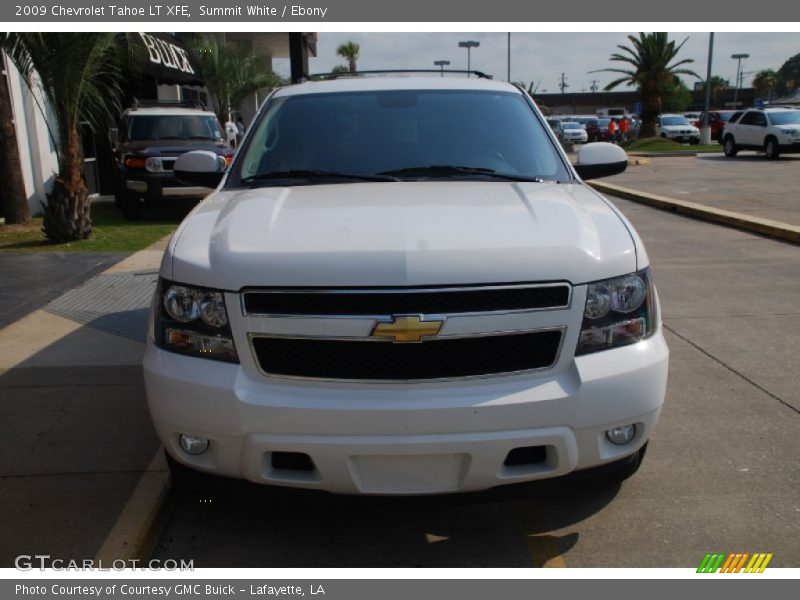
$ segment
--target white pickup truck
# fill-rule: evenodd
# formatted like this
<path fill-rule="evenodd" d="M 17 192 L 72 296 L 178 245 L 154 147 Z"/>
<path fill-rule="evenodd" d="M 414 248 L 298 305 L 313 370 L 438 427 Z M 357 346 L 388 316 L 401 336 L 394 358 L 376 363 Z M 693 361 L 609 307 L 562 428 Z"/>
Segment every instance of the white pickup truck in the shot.
<path fill-rule="evenodd" d="M 202 472 L 268 484 L 355 494 L 430 494 L 478 490 L 599 467 L 604 478 L 621 480 L 637 470 L 664 401 L 668 361 L 657 296 L 645 248 L 631 225 L 613 205 L 581 180 L 621 172 L 627 163 L 624 151 L 611 144 L 586 144 L 572 166 L 533 101 L 515 86 L 482 78 L 372 77 L 306 82 L 276 90 L 265 103 L 229 170 L 213 153 L 198 151 L 180 157 L 174 169 L 184 182 L 218 188 L 191 212 L 175 233 L 163 257 L 144 366 L 149 409 L 177 482 L 191 482 Z"/>

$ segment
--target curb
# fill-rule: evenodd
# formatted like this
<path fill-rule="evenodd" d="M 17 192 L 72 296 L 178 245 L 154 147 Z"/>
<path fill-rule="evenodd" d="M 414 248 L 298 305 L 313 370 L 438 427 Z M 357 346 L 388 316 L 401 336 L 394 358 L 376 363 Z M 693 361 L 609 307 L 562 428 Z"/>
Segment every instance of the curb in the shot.
<path fill-rule="evenodd" d="M 145 566 L 154 550 L 167 519 L 174 506 L 175 498 L 170 491 L 170 473 L 165 460 L 162 448 L 160 446 L 150 464 L 139 480 L 136 487 L 96 555 L 95 559 L 98 563 L 107 567 L 121 560 L 139 567 Z"/>
<path fill-rule="evenodd" d="M 783 241 L 800 244 L 800 227 L 781 222 L 710 207 L 691 202 L 673 199 L 668 197 L 642 192 L 603 182 L 591 181 L 587 183 L 599 192 L 609 194 L 660 209 L 727 226 L 744 231 Z"/>
<path fill-rule="evenodd" d="M 642 157 L 694 157 L 698 156 L 698 152 L 692 151 L 676 151 L 655 152 L 649 152 L 643 151 L 639 152 L 635 151 L 627 153 L 629 156 Z"/>

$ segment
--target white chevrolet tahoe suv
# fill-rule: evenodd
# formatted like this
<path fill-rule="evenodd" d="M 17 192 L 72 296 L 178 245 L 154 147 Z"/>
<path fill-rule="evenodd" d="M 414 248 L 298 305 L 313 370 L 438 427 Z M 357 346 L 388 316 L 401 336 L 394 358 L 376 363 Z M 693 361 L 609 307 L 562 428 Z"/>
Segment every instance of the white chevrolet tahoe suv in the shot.
<path fill-rule="evenodd" d="M 229 170 L 214 153 L 199 151 L 183 155 L 175 166 L 178 177 L 191 184 L 218 186 L 179 226 L 164 255 L 144 364 L 149 410 L 177 481 L 189 481 L 199 472 L 271 484 L 354 494 L 429 494 L 478 490 L 599 467 L 603 476 L 620 480 L 637 470 L 666 395 L 668 352 L 661 330 L 658 301 L 643 243 L 620 211 L 581 180 L 623 171 L 627 163 L 624 151 L 607 143 L 585 145 L 573 168 L 533 101 L 513 85 L 477 78 L 361 77 L 300 83 L 277 90 L 267 99 Z"/>

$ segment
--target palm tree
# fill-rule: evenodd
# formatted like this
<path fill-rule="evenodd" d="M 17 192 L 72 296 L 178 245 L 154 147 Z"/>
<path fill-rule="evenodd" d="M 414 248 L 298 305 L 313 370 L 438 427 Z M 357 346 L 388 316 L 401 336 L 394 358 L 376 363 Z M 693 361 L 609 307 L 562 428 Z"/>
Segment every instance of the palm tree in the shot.
<path fill-rule="evenodd" d="M 771 97 L 773 89 L 777 88 L 778 82 L 778 75 L 776 71 L 772 69 L 765 69 L 756 74 L 753 80 L 753 85 L 760 96 L 767 96 L 767 98 Z"/>
<path fill-rule="evenodd" d="M 728 81 L 717 75 L 711 77 L 710 81 L 711 91 L 711 100 L 712 106 L 721 107 L 720 97 L 728 88 Z M 705 91 L 705 81 L 701 83 L 699 90 L 703 92 Z"/>
<path fill-rule="evenodd" d="M 121 95 L 121 73 L 117 57 L 119 34 L 109 33 L 0 33 L 0 43 L 36 97 L 40 94 L 52 112 L 55 128 L 50 134 L 58 154 L 58 172 L 44 209 L 43 230 L 47 238 L 57 243 L 87 238 L 91 232 L 90 201 L 82 167 L 83 162 L 79 127 L 83 120 L 98 128 L 104 127 L 119 114 L 119 99 Z"/>
<path fill-rule="evenodd" d="M 213 38 L 204 38 L 193 44 L 193 49 L 197 57 L 210 98 L 213 110 L 222 124 L 230 119 L 230 111 L 239 109 L 242 101 L 248 94 L 266 88 L 273 88 L 283 84 L 283 80 L 255 56 L 242 56 L 235 50 Z"/>
<path fill-rule="evenodd" d="M 357 61 L 359 57 L 360 49 L 360 45 L 352 41 L 347 42 L 342 44 L 337 49 L 337 55 L 338 55 L 348 60 L 349 70 L 350 73 L 357 73 Z"/>
<path fill-rule="evenodd" d="M 679 66 L 694 62 L 693 59 L 684 59 L 673 62 L 687 39 L 677 45 L 669 40 L 667 32 L 656 32 L 652 33 L 639 33 L 638 37 L 629 34 L 628 38 L 632 47 L 621 45 L 616 46 L 623 52 L 611 54 L 610 61 L 626 63 L 632 67 L 627 69 L 617 68 L 601 69 L 593 72 L 611 72 L 623 75 L 604 87 L 607 92 L 621 84 L 638 87 L 642 104 L 642 137 L 650 137 L 654 135 L 656 118 L 661 111 L 661 91 L 664 86 L 670 84 L 674 76 L 687 75 L 701 78 L 695 72 Z"/>
<path fill-rule="evenodd" d="M 0 194 L 6 224 L 17 224 L 27 222 L 30 217 L 28 203 L 22 178 L 20 158 L 6 75 L 0 73 L 0 155 L 4 157 L 0 162 L 0 179 L 3 183 Z M 0 65 L 4 65 L 4 57 L 0 55 Z"/>

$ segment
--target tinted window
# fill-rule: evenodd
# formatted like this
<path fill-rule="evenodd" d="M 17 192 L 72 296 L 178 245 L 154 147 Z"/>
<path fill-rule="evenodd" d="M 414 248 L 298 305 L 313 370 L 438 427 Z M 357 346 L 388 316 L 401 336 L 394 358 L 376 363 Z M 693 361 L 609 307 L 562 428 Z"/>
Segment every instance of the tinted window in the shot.
<path fill-rule="evenodd" d="M 792 110 L 788 111 L 774 112 L 769 113 L 769 119 L 773 125 L 790 125 L 800 124 L 800 111 Z"/>
<path fill-rule="evenodd" d="M 719 120 L 723 121 L 727 121 L 731 119 L 732 115 L 735 114 L 731 111 L 725 111 L 716 113 L 718 116 Z"/>
<path fill-rule="evenodd" d="M 766 125 L 766 119 L 763 113 L 758 112 L 754 111 L 750 111 L 745 114 L 741 119 L 740 124 L 745 125 L 754 125 L 758 126 L 762 125 Z"/>
<path fill-rule="evenodd" d="M 310 170 L 367 175 L 433 165 L 446 165 L 492 169 L 500 173 L 559 180 L 569 178 L 566 170 L 546 132 L 521 94 L 513 93 L 464 90 L 395 90 L 295 95 L 274 99 L 266 108 L 241 155 L 230 181 L 232 186 L 242 179 L 275 172 Z"/>
<path fill-rule="evenodd" d="M 729 120 L 729 122 L 734 123 L 736 123 L 739 119 L 743 113 L 741 111 L 733 113 Z"/>
<path fill-rule="evenodd" d="M 222 131 L 215 116 L 209 115 L 132 115 L 129 120 L 128 129 L 128 139 L 133 140 L 186 139 L 210 139 L 215 140 L 222 139 Z"/>
<path fill-rule="evenodd" d="M 689 125 L 688 121 L 685 117 L 681 116 L 665 116 L 660 118 L 661 125 L 666 126 L 672 126 Z"/>

